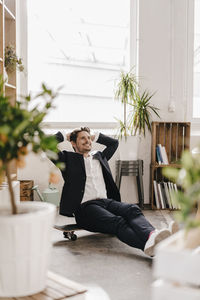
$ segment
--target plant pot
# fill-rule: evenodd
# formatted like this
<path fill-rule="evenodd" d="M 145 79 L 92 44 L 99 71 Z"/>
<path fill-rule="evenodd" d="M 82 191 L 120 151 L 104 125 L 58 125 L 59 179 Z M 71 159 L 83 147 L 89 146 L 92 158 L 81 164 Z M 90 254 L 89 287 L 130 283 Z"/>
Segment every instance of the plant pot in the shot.
<path fill-rule="evenodd" d="M 179 284 L 159 279 L 155 281 L 152 285 L 153 292 L 152 295 L 151 300 L 178 300 L 199 300 L 200 298 L 200 292 L 199 288 L 196 287 L 179 285 Z"/>
<path fill-rule="evenodd" d="M 55 216 L 56 208 L 54 205 L 48 203 L 34 202 L 25 202 L 18 205 L 19 214 L 15 215 L 9 214 L 10 210 L 8 208 L 0 210 L 0 297 L 18 297 L 31 295 L 44 290 L 46 283 L 46 277 L 51 246 L 51 229 L 53 225 Z"/>
<path fill-rule="evenodd" d="M 127 136 L 127 138 L 126 138 L 123 136 L 119 143 L 119 152 L 120 160 L 137 160 L 139 157 L 139 152 L 140 136 Z"/>
<path fill-rule="evenodd" d="M 185 232 L 186 231 L 182 230 L 160 243 L 156 250 L 155 260 L 153 266 L 153 275 L 156 280 L 152 287 L 152 300 L 164 299 L 167 300 L 169 299 L 184 300 L 186 299 L 195 300 L 200 298 L 200 279 L 199 275 L 200 263 L 200 248 L 192 249 L 185 249 Z M 189 293 L 190 295 L 189 299 L 188 297 Z"/>

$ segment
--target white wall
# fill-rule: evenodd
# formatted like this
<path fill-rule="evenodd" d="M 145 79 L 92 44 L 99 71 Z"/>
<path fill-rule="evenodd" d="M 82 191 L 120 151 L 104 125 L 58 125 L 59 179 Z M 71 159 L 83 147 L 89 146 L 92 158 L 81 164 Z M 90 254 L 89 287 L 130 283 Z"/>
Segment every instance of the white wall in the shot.
<path fill-rule="evenodd" d="M 189 89 L 188 82 L 190 73 L 192 73 L 193 67 L 189 58 L 192 45 L 191 40 L 189 24 L 192 11 L 191 4 L 194 0 L 148 0 L 150 1 L 140 0 L 140 4 L 139 35 L 140 39 L 139 46 L 139 75 L 142 79 L 141 82 L 145 87 L 149 87 L 153 91 L 157 91 L 153 99 L 155 105 L 161 109 L 160 114 L 165 121 L 187 121 L 186 117 L 188 104 L 192 101 L 191 97 L 192 95 Z M 172 100 L 175 104 L 175 113 L 168 112 L 168 106 Z"/>
<path fill-rule="evenodd" d="M 160 108 L 161 121 L 190 121 L 188 115 L 192 102 L 192 75 L 193 63 L 192 58 L 193 36 L 193 0 L 139 0 L 139 51 L 138 55 L 139 61 L 139 75 L 141 79 L 141 84 L 144 88 L 148 88 L 152 92 L 157 91 L 152 100 L 155 105 Z M 40 162 L 32 154 L 27 158 L 27 168 L 19 170 L 18 179 L 33 179 L 37 185 L 38 183 L 41 189 L 47 186 L 48 179 L 47 170 L 47 166 Z M 144 160 L 144 177 L 145 203 L 149 203 L 149 178 L 151 147 L 151 137 L 148 133 L 146 138 L 142 140 L 140 147 L 140 158 Z M 133 203 L 137 195 L 135 188 L 131 183 L 134 179 L 130 178 L 124 178 L 122 184 L 122 199 Z M 169 112 L 168 108 L 172 101 L 175 106 L 175 112 Z M 111 168 L 114 175 L 114 159 L 111 160 Z M 191 139 L 191 144 L 195 145 L 195 140 Z M 133 199 L 130 195 L 135 195 Z"/>
<path fill-rule="evenodd" d="M 193 8 L 193 0 L 139 0 L 140 9 L 139 20 L 139 76 L 141 79 L 141 85 L 145 88 L 149 88 L 151 92 L 156 91 L 156 93 L 152 100 L 156 107 L 160 108 L 161 121 L 190 121 L 188 114 L 189 107 L 192 105 L 192 81 L 193 63 L 192 59 L 193 47 Z M 141 156 L 144 160 L 145 164 L 144 176 L 145 188 L 145 202 L 149 202 L 149 179 L 151 148 L 151 140 L 148 136 L 143 142 L 143 146 L 140 150 Z M 172 101 L 175 106 L 175 112 L 169 112 L 168 108 Z M 158 119 L 154 119 L 156 122 Z"/>

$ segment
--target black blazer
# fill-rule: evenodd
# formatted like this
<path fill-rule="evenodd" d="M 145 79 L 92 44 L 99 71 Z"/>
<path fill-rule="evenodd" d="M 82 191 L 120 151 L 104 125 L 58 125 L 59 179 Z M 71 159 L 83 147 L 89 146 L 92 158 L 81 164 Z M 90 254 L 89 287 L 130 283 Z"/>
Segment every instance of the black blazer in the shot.
<path fill-rule="evenodd" d="M 60 215 L 71 216 L 76 211 L 80 204 L 82 200 L 84 193 L 85 188 L 86 176 L 84 160 L 83 155 L 75 152 L 66 151 L 58 152 L 59 161 L 65 163 L 65 168 L 61 171 L 64 181 L 64 186 L 63 186 L 60 204 Z M 107 198 L 116 200 L 117 201 L 121 201 L 120 194 L 118 189 L 113 179 L 109 165 L 108 160 L 112 157 L 116 150 L 118 146 L 118 140 L 112 138 L 104 135 L 100 133 L 97 142 L 106 146 L 106 147 L 103 151 L 99 151 L 94 154 L 94 157 L 99 160 L 102 168 L 103 175 L 105 182 L 107 193 Z M 62 142 L 64 139 L 62 134 L 63 133 L 59 132 L 55 134 L 58 142 Z"/>

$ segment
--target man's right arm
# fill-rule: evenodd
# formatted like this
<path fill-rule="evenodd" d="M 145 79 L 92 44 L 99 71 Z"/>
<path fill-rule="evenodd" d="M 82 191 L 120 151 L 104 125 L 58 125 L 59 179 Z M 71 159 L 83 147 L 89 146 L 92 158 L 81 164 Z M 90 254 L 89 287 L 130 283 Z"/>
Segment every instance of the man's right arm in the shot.
<path fill-rule="evenodd" d="M 63 142 L 65 139 L 64 134 L 62 132 L 58 131 L 54 136 L 55 136 L 58 142 L 59 143 Z M 65 162 L 66 160 L 66 155 L 63 151 L 59 151 L 58 153 L 58 157 L 57 161 L 62 162 Z M 52 160 L 55 164 L 56 161 Z"/>
<path fill-rule="evenodd" d="M 59 143 L 64 141 L 64 137 L 62 133 L 59 131 L 55 134 L 55 136 L 58 142 Z"/>

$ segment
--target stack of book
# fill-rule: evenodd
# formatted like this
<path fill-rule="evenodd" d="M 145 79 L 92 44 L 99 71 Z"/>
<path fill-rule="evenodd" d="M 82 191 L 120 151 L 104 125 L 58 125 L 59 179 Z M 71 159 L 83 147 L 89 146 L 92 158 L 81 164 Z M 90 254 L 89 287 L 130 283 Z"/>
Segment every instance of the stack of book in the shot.
<path fill-rule="evenodd" d="M 180 209 L 180 205 L 174 200 L 173 193 L 176 193 L 177 191 L 177 186 L 175 183 L 169 182 L 156 182 L 156 180 L 153 181 L 154 187 L 154 191 L 156 208 L 159 209 Z"/>
<path fill-rule="evenodd" d="M 159 165 L 163 164 L 168 165 L 169 163 L 169 162 L 167 154 L 165 147 L 160 144 L 159 143 L 156 147 L 156 153 L 157 161 Z"/>

